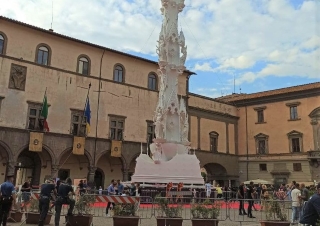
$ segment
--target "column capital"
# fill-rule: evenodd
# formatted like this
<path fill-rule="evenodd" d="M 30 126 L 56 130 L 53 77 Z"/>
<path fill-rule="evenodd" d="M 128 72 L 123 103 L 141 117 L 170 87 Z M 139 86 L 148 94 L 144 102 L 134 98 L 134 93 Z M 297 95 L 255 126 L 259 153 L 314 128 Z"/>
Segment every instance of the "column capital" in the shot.
<path fill-rule="evenodd" d="M 318 124 L 318 120 L 316 119 L 312 119 L 310 123 L 312 125 L 317 125 Z"/>
<path fill-rule="evenodd" d="M 93 166 L 88 166 L 89 173 L 94 174 L 97 169 L 97 167 Z"/>

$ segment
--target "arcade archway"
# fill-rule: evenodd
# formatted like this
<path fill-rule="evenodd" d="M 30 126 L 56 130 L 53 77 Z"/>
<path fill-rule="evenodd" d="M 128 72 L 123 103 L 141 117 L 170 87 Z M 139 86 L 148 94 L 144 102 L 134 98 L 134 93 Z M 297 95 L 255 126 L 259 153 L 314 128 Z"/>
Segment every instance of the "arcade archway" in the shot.
<path fill-rule="evenodd" d="M 1 183 L 6 180 L 6 177 L 8 165 L 9 160 L 11 160 L 9 155 L 11 154 L 8 149 L 7 149 L 5 144 L 0 143 L 0 173 L 1 171 L 0 178 L 0 183 Z"/>
<path fill-rule="evenodd" d="M 84 155 L 74 155 L 71 148 L 69 148 L 64 151 L 59 158 L 59 169 L 58 169 L 56 177 L 60 179 L 60 180 L 64 180 L 69 177 L 74 181 L 79 181 L 77 180 L 83 179 L 87 180 L 88 175 L 89 171 L 89 167 L 91 164 L 91 157 L 87 151 L 86 150 Z"/>
<path fill-rule="evenodd" d="M 122 158 L 110 156 L 110 151 L 106 151 L 98 158 L 97 163 L 96 165 L 97 169 L 95 173 L 95 182 L 97 176 L 97 180 L 98 182 L 100 180 L 99 177 L 102 177 L 102 185 L 100 185 L 104 188 L 106 188 L 109 186 L 112 179 L 117 180 L 123 180 L 123 162 Z"/>
<path fill-rule="evenodd" d="M 95 170 L 94 180 L 95 186 L 98 190 L 100 187 L 100 186 L 104 189 L 106 189 L 105 185 L 104 187 L 104 182 L 105 178 L 103 170 L 99 168 L 97 168 L 96 172 Z"/>
<path fill-rule="evenodd" d="M 18 156 L 16 163 L 16 185 L 22 185 L 25 181 L 29 180 L 32 186 L 37 186 L 44 182 L 46 178 L 51 177 L 51 170 L 52 158 L 49 152 L 45 149 L 42 150 L 42 152 L 32 152 L 27 149 L 29 148 L 24 148 Z"/>
<path fill-rule="evenodd" d="M 205 170 L 207 174 L 207 180 L 212 181 L 214 181 L 221 186 L 227 186 L 229 182 L 229 179 L 227 174 L 227 170 L 222 165 L 215 163 L 209 163 L 205 165 L 204 166 Z"/>

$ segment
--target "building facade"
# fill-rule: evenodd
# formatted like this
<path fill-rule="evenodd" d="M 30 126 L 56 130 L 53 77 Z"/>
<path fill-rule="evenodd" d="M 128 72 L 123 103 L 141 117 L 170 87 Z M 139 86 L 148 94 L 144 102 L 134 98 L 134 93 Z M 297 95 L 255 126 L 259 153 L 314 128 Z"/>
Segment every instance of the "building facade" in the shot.
<path fill-rule="evenodd" d="M 0 173 L 0 180 L 4 180 L 6 174 L 20 173 L 16 183 L 20 184 L 29 177 L 34 185 L 42 183 L 48 177 L 83 179 L 94 181 L 96 186 L 107 187 L 111 179 L 129 180 L 134 171 L 136 157 L 140 154 L 141 150 L 145 153 L 154 135 L 153 117 L 158 95 L 158 63 L 152 61 L 58 34 L 51 30 L 46 30 L 0 16 Z M 287 99 L 275 98 L 267 96 L 247 98 L 251 95 L 244 95 L 214 99 L 201 96 L 189 92 L 189 79 L 194 73 L 186 70 L 179 79 L 179 95 L 186 99 L 189 116 L 189 136 L 193 150 L 199 158 L 201 167 L 206 170 L 208 179 L 227 185 L 230 180 L 234 185 L 240 180 L 262 178 L 280 180 L 285 178 L 274 176 L 285 174 L 287 180 L 294 178 L 311 180 L 317 176 L 316 165 L 319 147 L 314 145 L 319 141 L 319 84 L 286 94 Z M 29 138 L 33 132 L 43 133 L 43 119 L 41 113 L 45 92 L 48 100 L 49 112 L 47 120 L 50 130 L 43 134 L 43 143 L 41 152 L 30 151 L 29 146 L 35 141 Z M 87 94 L 89 98 L 91 109 L 90 132 L 85 136 L 86 121 L 83 115 Z M 287 171 L 291 171 L 294 163 L 301 163 L 301 171 L 294 173 L 272 171 L 275 163 L 285 163 Z M 84 155 L 73 154 L 75 137 L 84 137 Z M 296 105 L 299 120 L 284 120 L 287 115 L 277 113 L 291 110 Z M 121 157 L 115 157 L 110 153 L 113 141 L 121 141 Z M 267 123 L 256 123 L 255 115 L 262 109 Z M 255 152 L 257 146 L 263 148 L 261 139 L 265 141 L 265 154 Z M 266 170 L 260 170 L 264 163 L 268 166 Z"/>
<path fill-rule="evenodd" d="M 319 165 L 320 161 L 320 116 L 320 83 L 314 83 L 299 86 L 251 94 L 239 94 L 218 98 L 221 101 L 231 104 L 237 108 L 239 119 L 238 134 L 239 176 L 240 180 L 264 179 L 278 184 L 290 182 L 294 180 L 311 184 L 314 180 L 319 181 L 320 171 Z"/>

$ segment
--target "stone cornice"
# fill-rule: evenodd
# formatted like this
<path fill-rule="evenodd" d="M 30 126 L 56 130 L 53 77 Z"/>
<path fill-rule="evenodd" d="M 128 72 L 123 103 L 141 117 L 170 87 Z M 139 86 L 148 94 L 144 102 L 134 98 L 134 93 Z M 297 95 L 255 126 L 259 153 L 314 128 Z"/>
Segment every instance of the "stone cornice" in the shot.
<path fill-rule="evenodd" d="M 203 109 L 196 107 L 189 106 L 187 110 L 189 115 L 192 116 L 196 116 L 202 118 L 210 119 L 219 121 L 223 122 L 227 122 L 232 124 L 236 124 L 239 118 L 239 117 L 228 114 L 222 113 L 220 112 Z"/>
<path fill-rule="evenodd" d="M 320 89 L 318 88 L 314 88 L 316 89 L 311 89 L 299 91 L 288 93 L 262 97 L 257 98 L 247 99 L 237 101 L 229 102 L 229 105 L 233 105 L 239 107 L 249 106 L 256 105 L 272 103 L 285 101 L 289 101 L 311 97 L 319 96 L 320 94 Z"/>

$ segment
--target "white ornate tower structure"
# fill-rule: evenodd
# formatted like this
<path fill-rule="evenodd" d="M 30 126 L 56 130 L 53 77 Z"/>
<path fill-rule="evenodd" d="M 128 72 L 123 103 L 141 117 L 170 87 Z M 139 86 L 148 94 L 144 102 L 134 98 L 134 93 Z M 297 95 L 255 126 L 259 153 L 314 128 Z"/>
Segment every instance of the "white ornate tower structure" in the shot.
<path fill-rule="evenodd" d="M 185 69 L 185 64 L 187 53 L 187 48 L 185 44 L 185 38 L 182 31 L 178 32 L 178 15 L 184 8 L 184 0 L 161 0 L 162 4 L 161 10 L 163 17 L 163 21 L 157 47 L 157 53 L 159 57 L 159 63 L 160 89 L 158 102 L 154 117 L 155 131 L 156 137 L 150 147 L 152 154 L 152 160 L 148 155 L 142 154 L 138 157 L 135 172 L 132 178 L 133 182 L 165 183 L 170 182 L 177 183 L 181 182 L 189 184 L 203 184 L 199 162 L 195 155 L 189 155 L 190 143 L 188 140 L 189 125 L 185 102 L 183 98 L 178 99 L 178 77 L 182 74 Z"/>

